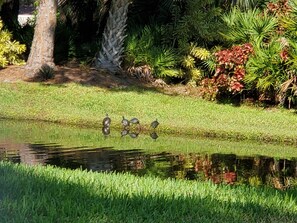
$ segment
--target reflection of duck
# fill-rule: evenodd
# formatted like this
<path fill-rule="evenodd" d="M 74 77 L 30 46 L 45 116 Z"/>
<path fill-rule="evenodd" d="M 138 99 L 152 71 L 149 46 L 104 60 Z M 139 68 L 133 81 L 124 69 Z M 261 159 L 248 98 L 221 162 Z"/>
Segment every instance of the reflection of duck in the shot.
<path fill-rule="evenodd" d="M 128 135 L 132 138 L 137 138 L 139 134 L 139 132 L 133 132 Z"/>
<path fill-rule="evenodd" d="M 158 127 L 157 126 L 159 125 L 159 122 L 157 120 L 156 118 L 156 120 L 152 122 L 150 126 L 154 129 Z"/>
<path fill-rule="evenodd" d="M 150 137 L 155 140 L 159 137 L 158 136 L 156 132 L 152 132 L 151 134 L 150 132 Z"/>
<path fill-rule="evenodd" d="M 104 126 L 102 129 L 103 136 L 104 135 L 106 136 L 110 134 L 110 130 L 109 126 Z"/>
<path fill-rule="evenodd" d="M 109 116 L 108 115 L 107 113 L 106 116 L 103 120 L 103 122 L 102 122 L 104 127 L 109 127 L 111 123 L 111 120 Z"/>
<path fill-rule="evenodd" d="M 128 133 L 129 135 L 129 130 L 125 129 L 124 128 L 121 132 L 121 135 L 122 137 L 127 135 Z"/>
<path fill-rule="evenodd" d="M 123 117 L 122 122 L 121 122 L 124 128 L 128 127 L 130 124 L 129 120 L 125 119 L 123 115 Z"/>

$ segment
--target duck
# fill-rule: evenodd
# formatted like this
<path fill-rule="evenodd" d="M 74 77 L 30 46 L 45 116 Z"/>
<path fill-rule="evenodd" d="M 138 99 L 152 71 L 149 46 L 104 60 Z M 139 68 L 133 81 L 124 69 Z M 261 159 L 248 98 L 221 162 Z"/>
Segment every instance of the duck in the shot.
<path fill-rule="evenodd" d="M 135 124 L 140 124 L 139 119 L 136 118 L 132 118 L 130 121 L 130 123 Z"/>
<path fill-rule="evenodd" d="M 102 123 L 104 127 L 110 127 L 111 124 L 111 120 L 109 116 L 108 115 L 107 113 L 105 118 L 104 118 Z"/>
<path fill-rule="evenodd" d="M 157 126 L 159 125 L 159 122 L 157 120 L 156 118 L 156 120 L 152 122 L 150 126 L 154 129 L 158 127 Z"/>
<path fill-rule="evenodd" d="M 124 128 L 128 127 L 130 124 L 129 120 L 125 119 L 123 115 L 122 118 L 123 116 L 122 122 L 121 122 Z"/>

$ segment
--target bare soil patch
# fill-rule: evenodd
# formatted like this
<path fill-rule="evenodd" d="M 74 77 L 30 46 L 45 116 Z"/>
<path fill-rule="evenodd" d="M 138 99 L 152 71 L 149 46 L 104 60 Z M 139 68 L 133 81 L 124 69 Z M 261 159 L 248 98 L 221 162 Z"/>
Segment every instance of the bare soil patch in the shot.
<path fill-rule="evenodd" d="M 7 67 L 0 70 L 0 82 L 14 83 L 15 82 L 42 82 L 48 84 L 54 84 L 77 83 L 85 85 L 94 86 L 111 89 L 124 89 L 128 87 L 137 87 L 154 90 L 167 94 L 174 95 L 178 95 L 199 96 L 199 90 L 194 87 L 182 85 L 168 85 L 163 81 L 159 79 L 154 80 L 150 82 L 144 81 L 130 76 L 126 74 L 120 74 L 116 75 L 108 73 L 104 70 L 97 70 L 99 69 L 81 67 L 73 65 L 69 66 L 55 66 L 55 78 L 45 81 L 39 78 L 32 79 L 27 77 L 25 74 L 25 70 L 24 66 L 18 66 L 12 65 Z"/>

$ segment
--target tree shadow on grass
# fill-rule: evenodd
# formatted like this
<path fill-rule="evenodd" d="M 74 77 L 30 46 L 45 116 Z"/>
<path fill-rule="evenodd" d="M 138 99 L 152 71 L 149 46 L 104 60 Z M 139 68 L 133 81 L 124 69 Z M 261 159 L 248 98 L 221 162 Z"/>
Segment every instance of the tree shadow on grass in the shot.
<path fill-rule="evenodd" d="M 76 83 L 86 87 L 93 86 L 107 89 L 111 91 L 135 91 L 141 93 L 148 91 L 161 92 L 160 89 L 154 86 L 150 83 L 137 79 L 125 74 L 111 74 L 103 70 L 92 69 L 92 68 L 87 69 L 83 69 L 79 67 L 73 67 L 57 66 L 56 69 L 54 78 L 45 81 L 42 77 L 38 76 L 31 78 L 26 79 L 26 81 L 31 82 L 38 82 L 45 86 L 67 86 L 64 84 L 71 83 Z"/>
<path fill-rule="evenodd" d="M 115 193 L 97 178 L 92 181 L 85 180 L 81 174 L 79 184 L 67 179 L 72 178 L 68 171 L 62 180 L 52 171 L 49 176 L 38 169 L 31 168 L 27 169 L 11 164 L 0 164 L 0 222 L 229 222 L 296 222 L 297 214 L 287 213 L 275 208 L 269 208 L 252 203 L 247 203 L 243 204 L 238 202 L 224 201 L 218 199 L 196 196 L 185 198 L 178 197 L 173 195 L 170 197 L 160 194 L 152 195 L 144 192 L 128 195 L 128 191 Z M 265 196 L 269 197 L 269 194 L 259 190 L 259 196 Z M 134 190 L 132 184 L 130 190 Z"/>

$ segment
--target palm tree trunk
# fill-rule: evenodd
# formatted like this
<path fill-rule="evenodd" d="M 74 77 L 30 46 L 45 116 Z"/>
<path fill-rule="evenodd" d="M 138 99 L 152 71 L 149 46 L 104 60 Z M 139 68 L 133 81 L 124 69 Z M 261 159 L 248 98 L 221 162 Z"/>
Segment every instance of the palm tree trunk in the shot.
<path fill-rule="evenodd" d="M 125 36 L 126 25 L 129 0 L 113 0 L 107 21 L 106 27 L 105 27 L 103 35 L 101 49 L 96 59 L 96 67 L 105 69 L 112 73 L 115 73 L 121 70 L 122 54 L 124 50 L 123 46 L 124 42 Z"/>
<path fill-rule="evenodd" d="M 29 56 L 26 67 L 27 71 L 27 76 L 32 77 L 36 75 L 36 74 L 43 65 L 46 65 L 52 67 L 54 66 L 54 60 L 53 56 L 54 50 L 54 44 L 55 30 L 57 21 L 56 17 L 57 9 L 57 0 L 40 0 L 38 8 L 38 12 L 36 20 L 36 25 L 34 31 L 34 35 L 32 44 Z"/>

